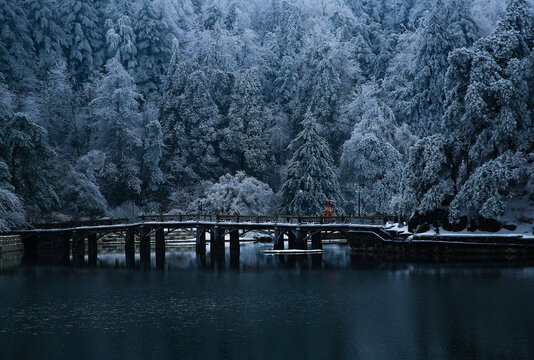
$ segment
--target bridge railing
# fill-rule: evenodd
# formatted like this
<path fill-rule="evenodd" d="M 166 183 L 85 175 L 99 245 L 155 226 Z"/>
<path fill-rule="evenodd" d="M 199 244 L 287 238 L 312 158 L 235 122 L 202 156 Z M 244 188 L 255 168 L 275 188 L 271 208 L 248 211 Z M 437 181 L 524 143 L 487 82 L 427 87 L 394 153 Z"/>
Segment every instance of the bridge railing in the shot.
<path fill-rule="evenodd" d="M 280 215 L 256 215 L 202 214 L 159 214 L 157 215 L 142 215 L 140 218 L 142 222 L 173 222 L 196 221 L 230 223 L 270 223 L 315 224 L 325 224 L 329 223 L 342 224 L 359 224 L 382 225 L 388 220 L 388 216 L 353 216 L 349 215 L 328 217 L 318 216 Z"/>
<path fill-rule="evenodd" d="M 136 219 L 120 218 L 112 219 L 108 218 L 104 219 L 80 220 L 50 223 L 35 223 L 31 225 L 35 229 L 59 229 L 76 228 L 90 226 L 104 226 L 125 224 L 139 222 L 207 222 L 230 223 L 252 223 L 256 224 L 267 223 L 308 224 L 358 224 L 381 225 L 385 224 L 388 219 L 388 216 L 351 216 L 351 215 L 327 217 L 320 216 L 292 215 L 254 215 L 220 214 L 157 214 L 153 215 L 142 215 Z"/>
<path fill-rule="evenodd" d="M 133 221 L 131 219 L 123 218 L 106 218 L 102 219 L 78 220 L 57 222 L 39 223 L 33 223 L 32 227 L 36 229 L 59 229 L 76 228 L 88 226 L 98 226 L 115 225 L 128 223 Z"/>

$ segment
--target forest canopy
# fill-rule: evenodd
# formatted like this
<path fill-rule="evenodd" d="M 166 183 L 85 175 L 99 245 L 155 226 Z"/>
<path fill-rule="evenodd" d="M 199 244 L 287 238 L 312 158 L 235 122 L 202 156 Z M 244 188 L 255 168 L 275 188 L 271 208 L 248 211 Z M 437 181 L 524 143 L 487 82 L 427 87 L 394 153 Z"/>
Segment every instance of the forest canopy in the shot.
<path fill-rule="evenodd" d="M 318 214 L 329 199 L 336 200 L 336 213 L 388 214 L 406 218 L 416 214 L 453 222 L 463 216 L 493 218 L 505 217 L 510 206 L 521 207 L 520 218 L 534 210 L 534 17 L 531 1 L 522 0 L 105 0 L 0 0 L 0 231 L 33 221 L 112 216 L 131 206 L 141 212 L 213 212 Z"/>

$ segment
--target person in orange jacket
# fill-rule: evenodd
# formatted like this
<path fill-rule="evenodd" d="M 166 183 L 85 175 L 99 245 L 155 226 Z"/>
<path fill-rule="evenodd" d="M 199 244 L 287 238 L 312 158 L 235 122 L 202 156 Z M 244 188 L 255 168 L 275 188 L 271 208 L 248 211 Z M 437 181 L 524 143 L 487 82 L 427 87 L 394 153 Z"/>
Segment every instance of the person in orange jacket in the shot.
<path fill-rule="evenodd" d="M 331 217 L 334 215 L 333 202 L 332 200 L 329 200 L 327 205 L 326 209 L 323 210 L 323 216 L 327 217 Z"/>

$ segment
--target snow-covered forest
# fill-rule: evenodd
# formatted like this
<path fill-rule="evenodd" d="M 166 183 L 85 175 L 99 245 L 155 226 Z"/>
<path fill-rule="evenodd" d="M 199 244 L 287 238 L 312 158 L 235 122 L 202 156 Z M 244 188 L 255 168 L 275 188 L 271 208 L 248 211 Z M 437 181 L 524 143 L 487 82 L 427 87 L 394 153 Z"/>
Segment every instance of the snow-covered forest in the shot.
<path fill-rule="evenodd" d="M 514 211 L 519 219 L 534 205 L 534 17 L 531 2 L 519 0 L 0 0 L 0 230 L 21 225 L 28 221 L 57 220 L 159 212 L 283 213 L 318 214 L 329 199 L 336 200 L 336 212 L 409 216 L 416 214 L 457 222 L 461 216 L 497 218 Z"/>

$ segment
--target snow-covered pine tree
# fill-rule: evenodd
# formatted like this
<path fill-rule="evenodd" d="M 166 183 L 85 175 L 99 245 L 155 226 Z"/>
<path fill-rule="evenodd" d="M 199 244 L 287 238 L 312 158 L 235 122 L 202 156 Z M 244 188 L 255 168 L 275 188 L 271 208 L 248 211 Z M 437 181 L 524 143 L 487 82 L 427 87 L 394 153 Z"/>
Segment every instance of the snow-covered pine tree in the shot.
<path fill-rule="evenodd" d="M 168 142 L 172 136 L 171 130 L 180 119 L 180 97 L 183 93 L 186 85 L 188 76 L 191 72 L 191 68 L 184 60 L 184 56 L 180 48 L 178 40 L 174 39 L 172 47 L 172 54 L 166 76 L 160 109 L 160 122 L 164 136 L 164 139 Z"/>
<path fill-rule="evenodd" d="M 402 190 L 401 201 L 399 202 L 397 211 L 404 215 L 410 215 L 416 211 L 420 214 L 431 216 L 436 215 L 439 210 L 451 200 L 454 192 L 454 185 L 451 178 L 449 162 L 446 153 L 446 142 L 441 135 L 434 135 L 418 140 L 410 150 L 409 159 L 405 167 L 402 185 Z"/>
<path fill-rule="evenodd" d="M 195 182 L 201 179 L 214 178 L 220 174 L 220 161 L 216 155 L 216 151 L 218 140 L 217 129 L 220 125 L 221 119 L 216 105 L 213 101 L 209 92 L 205 75 L 202 71 L 199 70 L 192 73 L 188 78 L 188 82 L 180 99 L 180 110 L 181 120 L 178 124 L 180 130 L 175 134 L 174 145 L 179 154 L 183 157 L 184 161 L 195 175 L 195 178 L 186 180 Z"/>
<path fill-rule="evenodd" d="M 122 15 L 117 21 L 116 26 L 111 19 L 106 20 L 106 24 L 108 28 L 106 35 L 106 44 L 108 56 L 117 58 L 126 69 L 131 70 L 135 68 L 137 64 L 136 56 L 137 52 L 136 43 L 136 36 L 132 27 L 132 23 L 130 19 L 127 15 Z"/>
<path fill-rule="evenodd" d="M 137 6 L 139 6 L 139 3 L 145 1 L 131 0 L 111 0 L 101 1 L 97 0 L 96 2 L 99 10 L 105 17 L 109 19 L 114 19 L 119 15 L 124 15 L 131 16 L 133 9 Z"/>
<path fill-rule="evenodd" d="M 350 211 L 359 210 L 365 214 L 392 214 L 392 200 L 399 192 L 401 177 L 402 161 L 407 159 L 408 149 L 413 143 L 413 137 L 405 124 L 401 126 L 397 124 L 393 111 L 380 99 L 381 95 L 380 86 L 375 83 L 369 83 L 362 86 L 357 96 L 346 108 L 346 116 L 358 119 L 354 126 L 351 138 L 344 143 L 343 150 L 340 160 L 342 181 L 346 201 L 350 203 Z"/>
<path fill-rule="evenodd" d="M 197 16 L 203 4 L 203 1 L 195 0 L 156 0 L 155 5 L 162 10 L 161 11 L 164 16 L 163 21 L 166 23 L 170 30 L 170 34 L 178 39 L 183 40 L 189 35 L 188 32 L 192 30 L 197 24 Z"/>
<path fill-rule="evenodd" d="M 271 143 L 268 132 L 268 119 L 261 91 L 261 86 L 257 69 L 253 68 L 247 70 L 240 75 L 235 85 L 232 104 L 228 116 L 229 123 L 224 135 L 224 139 L 221 148 L 223 156 L 233 170 L 243 170 L 248 174 L 266 182 L 268 181 L 274 162 Z"/>
<path fill-rule="evenodd" d="M 163 136 L 155 107 L 148 104 L 145 109 L 144 116 L 144 131 L 143 174 L 143 189 L 147 189 L 147 193 L 156 193 L 164 181 L 164 175 L 160 168 L 160 162 L 162 157 L 163 141 Z"/>
<path fill-rule="evenodd" d="M 450 58 L 450 65 L 447 75 L 447 95 L 446 110 L 443 122 L 450 135 L 450 142 L 454 144 L 453 169 L 458 194 L 451 204 L 450 217 L 457 218 L 466 208 L 471 216 L 477 213 L 488 218 L 502 215 L 505 205 L 505 198 L 513 195 L 508 188 L 518 179 L 503 176 L 510 173 L 511 158 L 518 159 L 534 150 L 532 139 L 534 134 L 532 107 L 534 75 L 531 70 L 534 59 L 532 53 L 534 33 L 534 20 L 529 5 L 524 0 L 512 0 L 507 8 L 506 13 L 499 22 L 493 35 L 479 40 L 469 49 L 464 48 L 454 51 Z M 483 187 L 490 184 L 495 188 L 492 194 L 487 194 Z M 496 179 L 493 174 L 499 174 L 504 178 Z"/>
<path fill-rule="evenodd" d="M 17 195 L 24 200 L 25 205 L 34 212 L 38 209 L 42 211 L 48 211 L 58 205 L 58 199 L 50 179 L 50 175 L 48 171 L 50 163 L 55 154 L 48 144 L 46 130 L 38 125 L 24 113 L 18 113 L 8 120 L 2 132 L 3 138 L 0 157 L 4 159 L 9 168 L 11 185 Z"/>
<path fill-rule="evenodd" d="M 79 107 L 79 92 L 74 91 L 68 79 L 66 64 L 62 61 L 51 67 L 44 82 L 41 94 L 39 98 L 39 111 L 41 115 L 43 125 L 47 131 L 49 138 L 49 143 L 56 151 L 70 159 L 81 156 L 82 151 L 82 143 L 87 142 L 82 140 L 87 134 L 83 131 L 84 127 Z"/>
<path fill-rule="evenodd" d="M 445 99 L 445 92 L 444 88 L 445 80 L 445 75 L 448 65 L 447 61 L 448 53 L 452 50 L 453 46 L 451 37 L 447 30 L 446 20 L 442 13 L 444 9 L 443 3 L 439 0 L 427 20 L 424 28 L 418 41 L 415 68 L 415 75 L 414 80 L 411 86 L 412 99 L 410 101 L 410 117 L 409 121 L 413 129 L 414 129 L 423 136 L 435 133 L 439 131 L 441 126 L 441 119 L 443 112 L 443 103 Z"/>
<path fill-rule="evenodd" d="M 492 36 L 478 40 L 471 49 L 458 49 L 451 54 L 451 63 L 447 75 L 447 97 L 445 115 L 442 122 L 456 145 L 456 157 L 463 162 L 468 177 L 475 168 L 507 151 L 525 151 L 530 146 L 533 133 L 531 109 L 532 92 L 531 87 L 534 77 L 531 71 L 532 58 L 531 54 L 534 18 L 530 14 L 526 1 L 513 0 L 508 8 L 508 12 L 500 22 Z M 457 163 L 456 170 L 460 167 Z"/>
<path fill-rule="evenodd" d="M 280 103 L 285 104 L 296 100 L 298 92 L 298 70 L 295 57 L 291 56 L 284 56 L 280 62 L 280 68 L 274 83 L 274 90 L 276 94 L 276 98 Z"/>
<path fill-rule="evenodd" d="M 447 5 L 447 31 L 450 35 L 454 48 L 465 47 L 471 46 L 480 36 L 480 30 L 472 14 L 472 0 L 451 0 Z"/>
<path fill-rule="evenodd" d="M 59 15 L 56 1 L 52 0 L 26 0 L 24 3 L 28 13 L 28 18 L 31 23 L 31 32 L 36 54 L 39 60 L 39 66 L 42 74 L 46 74 L 46 71 L 58 61 L 62 56 L 62 49 L 66 44 L 66 35 L 63 29 L 59 23 Z"/>
<path fill-rule="evenodd" d="M 13 193 L 14 189 L 10 182 L 10 176 L 7 164 L 0 158 L 0 231 L 6 231 L 24 224 L 26 218 L 22 202 L 18 196 Z"/>
<path fill-rule="evenodd" d="M 340 202 L 340 189 L 338 181 L 338 171 L 334 164 L 330 148 L 323 136 L 324 132 L 323 128 L 308 110 L 301 125 L 301 131 L 288 147 L 288 151 L 293 154 L 287 165 L 287 178 L 281 189 L 282 199 L 282 211 L 291 214 L 300 214 L 319 215 L 329 199 Z"/>
<path fill-rule="evenodd" d="M 163 15 L 161 7 L 156 6 L 154 0 L 140 2 L 141 4 L 135 14 L 134 29 L 137 39 L 136 43 L 137 49 L 137 59 L 138 65 L 136 69 L 135 76 L 136 81 L 140 90 L 149 94 L 162 91 L 162 85 L 170 56 L 169 47 L 167 36 L 169 29 L 167 24 L 163 19 Z"/>
<path fill-rule="evenodd" d="M 106 153 L 116 171 L 112 171 L 109 178 L 110 183 L 106 184 L 106 196 L 109 202 L 117 205 L 127 200 L 135 199 L 141 193 L 140 164 L 143 144 L 142 137 L 143 131 L 141 113 L 139 107 L 142 96 L 138 93 L 133 79 L 115 57 L 106 63 L 106 74 L 100 82 L 96 90 L 96 95 L 90 104 L 95 121 L 94 130 L 95 146 Z"/>
<path fill-rule="evenodd" d="M 9 155 L 8 149 L 9 145 L 9 140 L 6 135 L 8 134 L 10 122 L 12 116 L 10 103 L 12 96 L 7 87 L 3 83 L 3 76 L 0 72 L 0 133 L 4 134 L 0 139 L 0 231 L 5 231 L 23 224 L 25 220 L 25 214 L 22 202 L 18 196 L 14 193 L 15 189 L 11 182 L 12 179 L 9 168 L 5 161 L 4 157 Z"/>
<path fill-rule="evenodd" d="M 227 116 L 230 106 L 231 106 L 233 89 L 235 81 L 235 77 L 233 73 L 229 72 L 225 72 L 218 69 L 212 69 L 206 74 L 210 93 L 213 100 L 216 104 L 219 110 L 219 113 L 223 116 Z"/>
<path fill-rule="evenodd" d="M 89 0 L 66 0 L 61 2 L 60 7 L 60 17 L 62 20 L 62 27 L 67 35 L 64 49 L 64 53 L 68 61 L 68 65 L 71 76 L 75 77 L 76 81 L 82 83 L 91 78 L 94 69 L 102 65 L 103 55 L 101 26 L 99 17 L 93 1 Z"/>
<path fill-rule="evenodd" d="M 31 27 L 21 2 L 17 0 L 5 0 L 0 7 L 0 72 L 3 73 L 7 81 L 11 85 L 15 85 L 19 86 L 18 82 L 32 72 L 34 67 L 33 58 L 33 49 L 34 45 L 32 40 L 30 31 Z"/>
<path fill-rule="evenodd" d="M 459 219 L 464 208 L 469 216 L 474 216 L 481 215 L 486 218 L 495 218 L 503 215 L 507 205 L 507 200 L 511 198 L 523 195 L 523 190 L 534 172 L 534 168 L 531 157 L 529 165 L 528 157 L 521 153 L 515 153 L 507 152 L 502 155 L 485 163 L 474 171 L 450 205 L 450 209 L 449 216 L 451 221 Z"/>
<path fill-rule="evenodd" d="M 349 42 L 340 42 L 327 23 L 318 22 L 309 37 L 305 39 L 305 45 L 302 55 L 304 61 L 301 69 L 302 73 L 299 92 L 299 101 L 304 108 L 308 104 L 314 116 L 320 124 L 324 126 L 327 133 L 327 139 L 334 149 L 338 148 L 346 139 L 350 130 L 335 121 L 341 106 L 349 93 L 348 89 L 355 85 L 359 72 L 359 66 L 353 56 L 354 50 Z"/>

